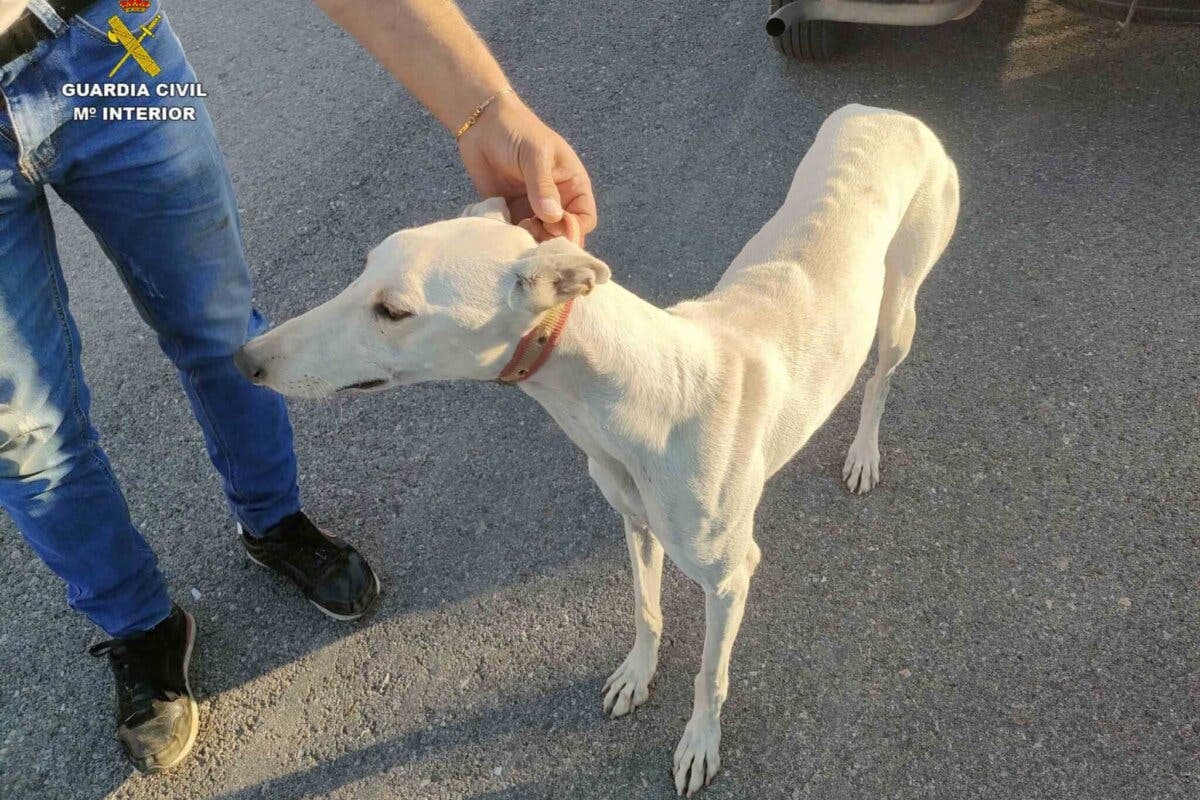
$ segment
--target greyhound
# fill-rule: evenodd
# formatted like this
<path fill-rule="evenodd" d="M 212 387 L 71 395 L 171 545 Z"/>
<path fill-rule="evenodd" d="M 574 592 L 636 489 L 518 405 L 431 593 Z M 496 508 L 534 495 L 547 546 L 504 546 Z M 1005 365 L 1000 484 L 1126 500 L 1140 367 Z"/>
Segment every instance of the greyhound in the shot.
<path fill-rule="evenodd" d="M 316 398 L 344 390 L 372 391 L 439 379 L 499 380 L 516 385 L 539 402 L 588 457 L 589 473 L 623 521 L 632 566 L 635 634 L 632 649 L 605 683 L 603 708 L 618 718 L 645 702 L 656 667 L 662 628 L 660 589 L 664 552 L 705 591 L 706 633 L 691 715 L 674 755 L 673 772 L 677 793 L 692 796 L 720 769 L 720 712 L 728 693 L 731 652 L 760 552 L 753 536 L 754 516 L 765 482 L 799 450 L 851 388 L 877 336 L 877 367 L 866 384 L 859 423 L 841 474 L 851 492 L 866 493 L 879 482 L 879 427 L 892 373 L 908 354 L 915 331 L 915 294 L 954 232 L 958 208 L 957 170 L 934 134 L 916 118 L 894 111 L 847 105 L 827 118 L 797 170 L 782 207 L 744 247 L 710 294 L 663 310 L 612 282 L 608 265 L 564 238 L 537 243 L 526 228 L 511 224 L 504 199 L 493 198 L 468 207 L 463 216 L 393 233 L 368 255 L 364 272 L 336 297 L 248 343 L 234 358 L 248 379 L 285 394 Z"/>

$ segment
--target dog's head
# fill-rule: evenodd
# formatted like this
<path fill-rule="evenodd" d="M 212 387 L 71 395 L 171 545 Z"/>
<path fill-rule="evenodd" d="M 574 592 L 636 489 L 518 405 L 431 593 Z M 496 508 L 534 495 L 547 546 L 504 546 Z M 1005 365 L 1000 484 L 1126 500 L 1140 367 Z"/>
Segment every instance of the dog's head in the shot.
<path fill-rule="evenodd" d="M 494 198 L 469 206 L 461 217 L 395 233 L 369 253 L 364 272 L 336 297 L 248 343 L 234 356 L 238 367 L 251 381 L 289 395 L 320 397 L 345 389 L 369 390 L 434 380 L 496 378 L 520 337 L 544 310 L 587 292 L 610 277 L 608 266 L 569 241 L 559 238 L 538 244 L 526 230 L 510 224 L 505 201 Z"/>

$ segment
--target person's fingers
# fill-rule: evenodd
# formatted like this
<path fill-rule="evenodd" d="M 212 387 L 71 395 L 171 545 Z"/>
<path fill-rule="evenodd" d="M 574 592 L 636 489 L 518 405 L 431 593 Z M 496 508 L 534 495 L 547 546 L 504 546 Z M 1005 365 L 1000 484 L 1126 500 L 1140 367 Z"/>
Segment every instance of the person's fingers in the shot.
<path fill-rule="evenodd" d="M 508 198 L 507 201 L 510 213 L 510 219 L 515 220 L 523 220 L 536 216 L 533 211 L 532 207 L 527 196 L 523 195 Z"/>
<path fill-rule="evenodd" d="M 567 225 L 572 223 L 564 222 L 567 216 L 574 216 L 574 224 L 579 230 L 579 242 L 596 227 L 596 219 L 594 208 L 589 201 L 580 201 L 575 198 L 565 184 L 559 184 L 564 199 L 570 198 L 566 204 L 563 217 L 556 222 L 545 222 L 545 229 L 555 235 L 569 235 Z M 520 220 L 537 216 L 527 195 L 509 198 L 508 203 L 511 219 Z M 575 209 L 583 209 L 582 213 Z"/>
<path fill-rule="evenodd" d="M 579 232 L 581 237 L 585 236 L 595 230 L 598 222 L 596 212 L 594 206 L 582 205 L 582 210 L 575 210 L 575 208 L 569 208 L 565 213 L 572 216 L 579 228 Z"/>
<path fill-rule="evenodd" d="M 518 222 L 518 226 L 530 233 L 536 241 L 541 242 L 554 237 L 546 229 L 541 221 L 535 217 L 529 217 Z"/>
<path fill-rule="evenodd" d="M 580 246 L 584 245 L 584 236 L 580 220 L 574 213 L 566 212 L 558 222 L 550 223 L 544 223 L 545 230 L 553 236 L 561 236 Z"/>
<path fill-rule="evenodd" d="M 584 234 L 591 232 L 595 228 L 597 220 L 596 204 L 589 174 L 574 150 L 564 143 L 565 149 L 560 165 L 558 187 L 565 211 L 574 214 L 578 217 Z"/>
<path fill-rule="evenodd" d="M 527 195 L 533 211 L 542 222 L 557 222 L 562 218 L 563 212 L 562 201 L 553 175 L 554 155 L 550 148 L 532 147 L 530 153 L 521 165 L 522 172 L 526 182 Z"/>
<path fill-rule="evenodd" d="M 465 168 L 480 197 L 502 196 L 507 199 L 511 219 L 518 221 L 533 217 L 541 222 L 534 235 L 540 240 L 561 235 L 582 246 L 585 236 L 597 226 L 597 212 L 590 179 L 578 156 L 564 140 L 539 124 L 540 130 L 517 147 L 514 160 L 511 149 L 499 153 L 490 140 L 478 137 L 459 145 Z"/>
<path fill-rule="evenodd" d="M 590 181 L 581 164 L 579 164 L 578 171 L 559 184 L 560 194 L 563 199 L 564 211 L 573 214 L 577 217 L 581 227 L 581 232 L 586 235 L 595 229 L 597 222 L 597 211 Z"/>
<path fill-rule="evenodd" d="M 585 242 L 583 233 L 578 215 L 572 214 L 564 214 L 564 219 L 568 222 L 569 228 L 566 238 L 582 248 Z"/>

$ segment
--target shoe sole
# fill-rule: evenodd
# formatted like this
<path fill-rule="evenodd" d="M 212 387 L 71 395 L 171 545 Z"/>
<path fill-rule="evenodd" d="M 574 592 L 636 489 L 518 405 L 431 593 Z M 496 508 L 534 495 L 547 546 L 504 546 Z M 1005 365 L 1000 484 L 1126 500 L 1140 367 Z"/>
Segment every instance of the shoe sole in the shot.
<path fill-rule="evenodd" d="M 338 621 L 351 621 L 359 619 L 371 610 L 378 598 L 381 590 L 381 585 L 377 574 L 368 563 L 367 567 L 371 572 L 375 589 L 375 599 L 360 613 L 348 615 L 340 615 L 325 608 L 309 598 L 304 598 L 322 613 L 328 617 Z M 274 573 L 276 572 L 273 568 L 254 557 L 249 551 L 245 551 L 249 560 L 255 564 Z M 243 529 L 239 523 L 238 528 L 239 535 L 243 534 Z"/>
<path fill-rule="evenodd" d="M 191 714 L 192 725 L 183 748 L 177 756 L 169 762 L 163 763 L 158 763 L 148 766 L 135 763 L 135 767 L 144 774 L 151 774 L 165 771 L 175 766 L 184 760 L 190 753 L 193 748 L 198 737 L 199 723 L 199 711 L 190 684 L 190 665 L 196 634 L 196 625 L 193 617 L 189 612 L 183 611 L 188 624 L 187 635 L 187 642 L 183 664 L 185 683 Z"/>

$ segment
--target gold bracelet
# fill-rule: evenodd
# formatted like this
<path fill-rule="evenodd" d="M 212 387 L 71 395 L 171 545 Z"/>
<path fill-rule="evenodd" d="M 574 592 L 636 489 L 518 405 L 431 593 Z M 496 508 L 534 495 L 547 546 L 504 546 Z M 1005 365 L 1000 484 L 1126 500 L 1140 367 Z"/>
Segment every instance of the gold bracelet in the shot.
<path fill-rule="evenodd" d="M 455 131 L 454 135 L 455 141 L 460 140 L 463 135 L 475 124 L 481 115 L 489 105 L 500 97 L 514 92 L 513 88 L 505 88 L 495 93 L 476 106 L 465 122 Z"/>

